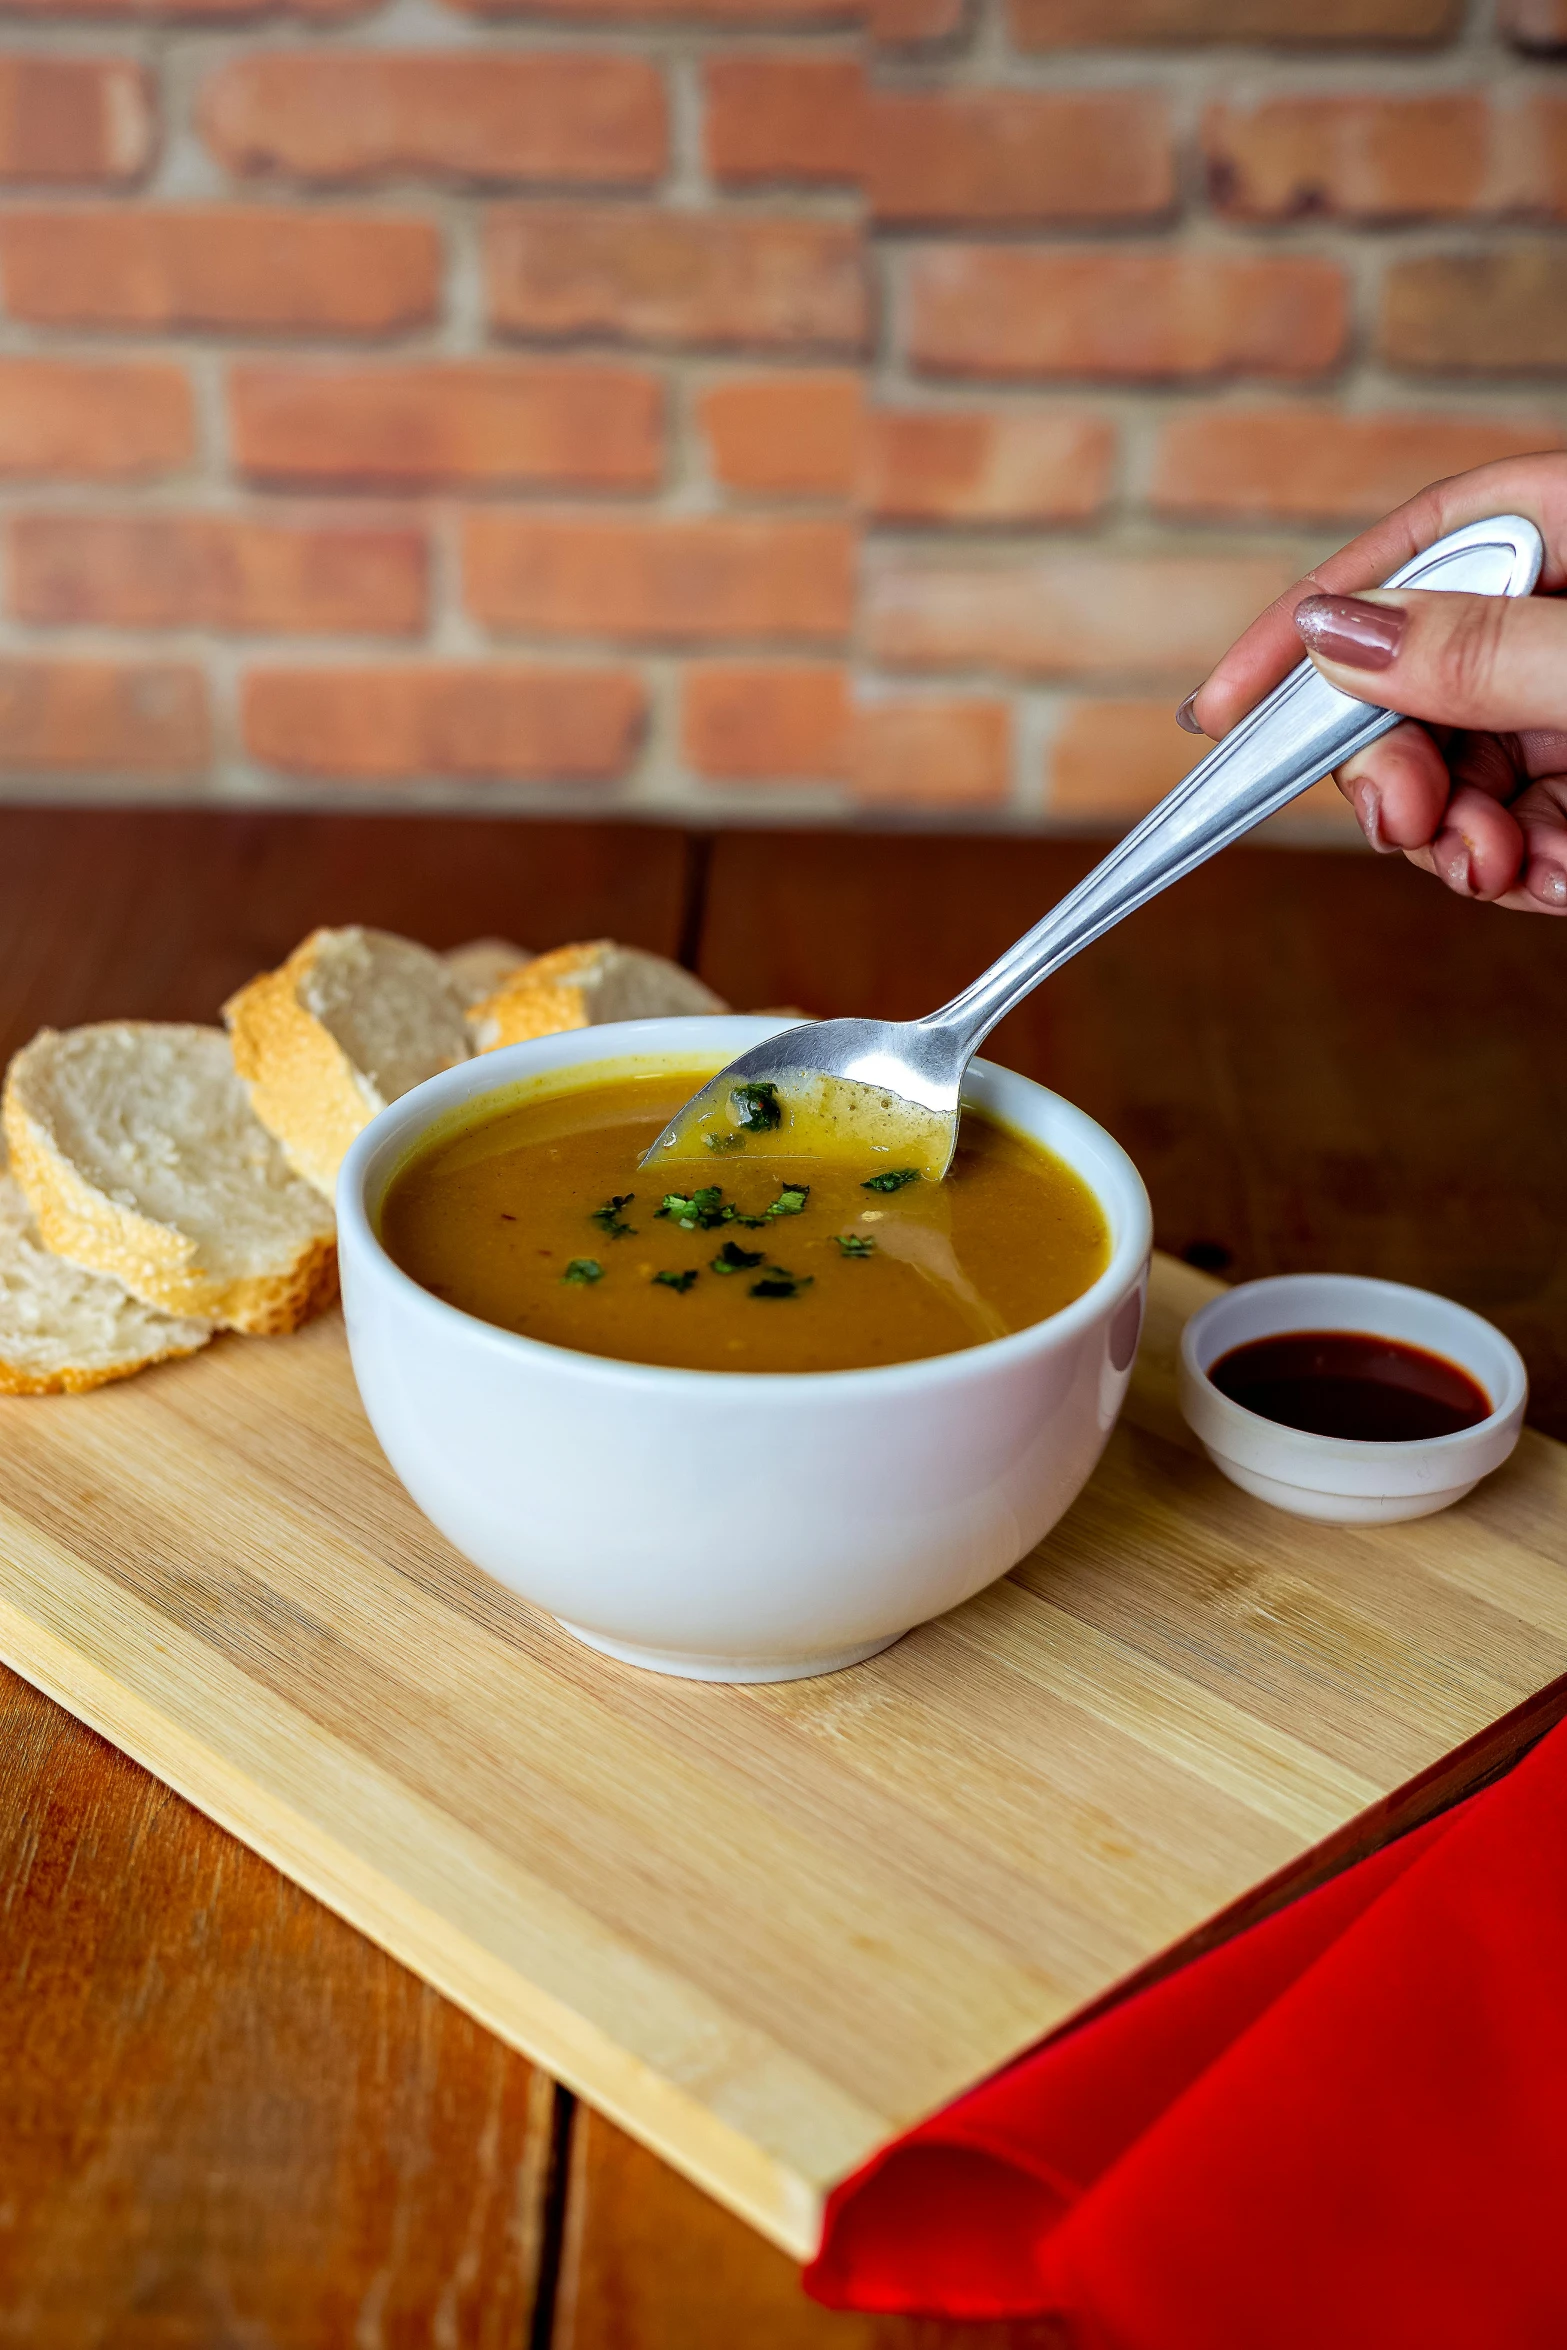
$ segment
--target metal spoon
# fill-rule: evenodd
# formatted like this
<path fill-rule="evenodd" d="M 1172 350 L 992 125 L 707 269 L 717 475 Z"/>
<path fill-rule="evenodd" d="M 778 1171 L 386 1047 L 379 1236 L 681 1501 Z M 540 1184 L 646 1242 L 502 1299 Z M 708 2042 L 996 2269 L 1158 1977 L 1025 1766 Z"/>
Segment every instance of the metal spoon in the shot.
<path fill-rule="evenodd" d="M 1306 787 L 1401 722 L 1399 715 L 1339 693 L 1305 660 L 1216 746 L 1054 909 L 949 1004 L 913 1023 L 843 1018 L 785 1030 L 731 1062 L 678 1112 L 647 1153 L 642 1165 L 733 1147 L 803 1110 L 836 1122 L 936 1178 L 945 1174 L 956 1145 L 961 1083 L 968 1063 L 989 1031 L 1044 979 L 1128 914 L 1286 805 Z M 1466 525 L 1401 567 L 1385 585 L 1514 596 L 1528 594 L 1538 579 L 1543 553 L 1539 531 L 1524 517 L 1511 515 Z"/>

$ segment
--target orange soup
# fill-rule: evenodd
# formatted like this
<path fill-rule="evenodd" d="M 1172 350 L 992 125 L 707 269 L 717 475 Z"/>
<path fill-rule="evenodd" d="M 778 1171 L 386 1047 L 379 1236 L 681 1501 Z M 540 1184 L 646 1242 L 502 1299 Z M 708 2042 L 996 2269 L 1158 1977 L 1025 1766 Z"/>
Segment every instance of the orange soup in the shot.
<path fill-rule="evenodd" d="M 1041 1321 L 1081 1295 L 1107 1266 L 1111 1245 L 1104 1215 L 1085 1182 L 1049 1151 L 971 1110 L 965 1112 L 955 1162 L 941 1183 L 872 1155 L 786 1156 L 769 1149 L 766 1132 L 742 1137 L 710 1158 L 642 1170 L 637 1162 L 701 1077 L 665 1067 L 553 1094 L 480 1102 L 465 1123 L 442 1127 L 394 1177 L 381 1208 L 380 1239 L 398 1267 L 437 1296 L 490 1323 L 557 1346 L 644 1363 L 704 1370 L 793 1373 L 861 1368 L 950 1353 Z"/>

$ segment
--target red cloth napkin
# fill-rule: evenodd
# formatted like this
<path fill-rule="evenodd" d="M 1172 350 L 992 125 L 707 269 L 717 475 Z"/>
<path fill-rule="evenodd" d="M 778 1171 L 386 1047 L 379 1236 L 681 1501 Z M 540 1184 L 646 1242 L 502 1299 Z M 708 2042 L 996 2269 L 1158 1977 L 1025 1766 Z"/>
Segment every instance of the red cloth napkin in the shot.
<path fill-rule="evenodd" d="M 1085 2350 L 1507 2350 L 1563 2350 L 1567 2343 L 1567 1727 L 1559 1728 L 1502 1781 L 1075 2033 L 1047 2045 L 888 2148 L 832 2195 L 822 2249 L 804 2282 L 832 2307 L 980 2319 L 1060 2314 Z"/>

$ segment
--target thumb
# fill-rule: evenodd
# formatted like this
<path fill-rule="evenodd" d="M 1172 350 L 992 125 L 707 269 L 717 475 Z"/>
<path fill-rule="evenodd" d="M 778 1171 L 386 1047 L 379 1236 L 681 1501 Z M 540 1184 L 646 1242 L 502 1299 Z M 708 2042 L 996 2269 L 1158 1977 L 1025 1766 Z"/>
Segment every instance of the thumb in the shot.
<path fill-rule="evenodd" d="M 1428 722 L 1476 732 L 1567 726 L 1567 602 L 1547 597 L 1510 598 L 1428 591 L 1383 590 L 1350 596 L 1314 595 L 1297 604 L 1292 618 L 1309 656 L 1323 677 L 1346 694 Z"/>

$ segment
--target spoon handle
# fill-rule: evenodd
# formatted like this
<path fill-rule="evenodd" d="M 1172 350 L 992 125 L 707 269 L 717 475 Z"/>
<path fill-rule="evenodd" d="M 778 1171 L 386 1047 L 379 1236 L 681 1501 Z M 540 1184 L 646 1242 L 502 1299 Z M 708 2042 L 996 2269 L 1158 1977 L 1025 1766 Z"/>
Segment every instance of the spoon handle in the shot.
<path fill-rule="evenodd" d="M 1315 781 L 1401 722 L 1400 715 L 1337 692 L 1304 660 L 1215 747 L 1063 900 L 966 990 L 918 1025 L 941 1030 L 966 1059 L 995 1024 L 1045 978 L 1131 912 L 1284 806 Z M 1533 589 L 1542 564 L 1542 540 L 1533 523 L 1518 515 L 1463 526 L 1402 566 L 1385 584 L 1470 593 L 1522 595 Z"/>

